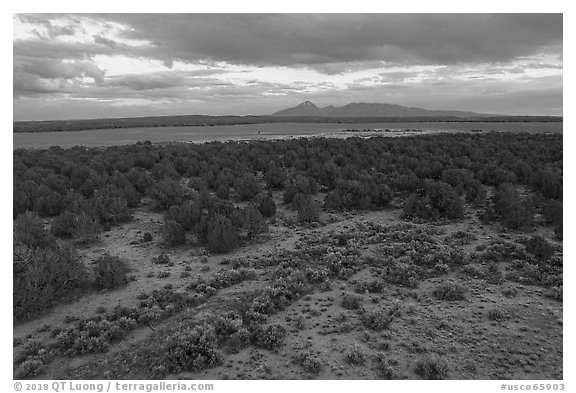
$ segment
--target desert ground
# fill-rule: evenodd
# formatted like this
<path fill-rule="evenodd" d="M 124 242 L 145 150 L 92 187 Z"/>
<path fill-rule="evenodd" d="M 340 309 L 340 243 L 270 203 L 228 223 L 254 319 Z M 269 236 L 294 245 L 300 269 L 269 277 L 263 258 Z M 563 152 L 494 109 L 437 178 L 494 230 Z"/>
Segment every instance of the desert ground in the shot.
<path fill-rule="evenodd" d="M 165 318 L 143 326 L 136 326 L 121 339 L 110 342 L 104 353 L 60 356 L 50 359 L 36 379 L 148 378 L 150 372 L 137 356 L 153 356 L 158 338 L 176 334 L 191 321 L 235 313 L 257 294 L 273 287 L 280 278 L 279 266 L 295 266 L 295 272 L 306 274 L 307 265 L 316 264 L 327 266 L 342 264 L 348 271 L 306 290 L 272 313 L 268 322 L 285 327 L 285 338 L 271 349 L 231 342 L 222 344 L 222 361 L 202 370 L 162 374 L 166 378 L 189 379 L 397 379 L 438 378 L 463 379 L 562 379 L 562 303 L 545 296 L 544 288 L 511 281 L 505 277 L 513 270 L 514 251 L 521 250 L 524 235 L 480 224 L 475 209 L 468 208 L 463 222 L 433 225 L 408 222 L 400 218 L 401 209 L 392 207 L 380 212 L 322 214 L 321 223 L 305 226 L 295 224 L 295 213 L 283 205 L 278 193 L 275 198 L 279 208 L 266 233 L 226 255 L 211 255 L 202 247 L 165 247 L 158 231 L 162 216 L 149 210 L 145 200 L 142 207 L 133 210 L 133 221 L 114 227 L 97 242 L 78 251 L 87 267 L 103 254 L 110 253 L 128 261 L 133 282 L 120 289 L 88 294 L 71 303 L 63 304 L 31 321 L 14 325 L 14 358 L 32 342 L 49 345 L 59 330 L 72 329 L 79 321 L 111 312 L 115 307 L 138 307 L 144 295 L 157 291 L 168 291 L 188 296 L 191 282 L 208 282 L 232 269 L 250 269 L 254 276 L 207 292 L 195 305 L 179 308 Z M 443 255 L 456 251 L 462 254 L 456 266 L 443 265 L 438 276 L 422 280 L 412 289 L 383 280 L 390 259 L 400 260 L 416 252 L 425 257 L 436 251 Z M 434 296 L 434 288 L 445 282 L 457 283 L 465 289 L 464 299 L 442 300 Z M 169 265 L 155 264 L 151 259 L 163 253 L 169 256 Z M 153 241 L 141 242 L 143 232 L 151 232 Z M 488 252 L 497 255 L 496 262 L 491 262 Z M 422 243 L 430 247 L 425 250 L 417 250 Z M 378 320 L 383 311 L 387 320 Z M 547 239 L 553 234 L 542 232 Z"/>

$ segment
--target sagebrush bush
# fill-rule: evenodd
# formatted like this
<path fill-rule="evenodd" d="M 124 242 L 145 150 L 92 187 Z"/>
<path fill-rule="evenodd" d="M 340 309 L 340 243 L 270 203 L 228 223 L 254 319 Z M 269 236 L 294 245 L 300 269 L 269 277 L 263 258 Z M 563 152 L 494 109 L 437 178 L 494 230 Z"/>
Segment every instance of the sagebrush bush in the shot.
<path fill-rule="evenodd" d="M 487 314 L 488 319 L 489 319 L 493 321 L 504 321 L 502 320 L 506 319 L 506 314 L 501 310 L 497 308 L 493 308 L 495 309 L 490 309 Z"/>
<path fill-rule="evenodd" d="M 559 285 L 561 286 L 556 286 L 546 289 L 543 294 L 546 297 L 559 301 L 563 301 L 563 285 Z"/>
<path fill-rule="evenodd" d="M 405 261 L 400 260 L 395 262 L 391 265 L 387 267 L 383 276 L 384 280 L 388 283 L 404 287 L 411 288 L 417 288 L 419 284 L 420 279 L 417 267 L 412 263 Z"/>
<path fill-rule="evenodd" d="M 45 368 L 46 364 L 50 362 L 55 355 L 53 351 L 40 341 L 34 339 L 30 339 L 23 344 L 19 352 L 17 352 L 14 360 L 14 364 L 17 365 L 14 372 L 14 378 L 19 379 L 31 378 L 42 373 Z"/>
<path fill-rule="evenodd" d="M 255 342 L 257 346 L 267 349 L 271 350 L 276 348 L 280 346 L 283 342 L 286 335 L 286 330 L 283 325 L 276 324 L 272 324 L 259 329 L 255 334 Z"/>
<path fill-rule="evenodd" d="M 114 289 L 126 285 L 128 282 L 127 274 L 130 270 L 126 262 L 118 257 L 107 254 L 101 257 L 95 262 L 94 271 L 94 284 L 97 289 Z"/>
<path fill-rule="evenodd" d="M 13 311 L 14 319 L 18 320 L 32 316 L 51 307 L 56 303 L 72 299 L 88 289 L 88 277 L 86 269 L 75 251 L 69 246 L 63 245 L 55 242 L 44 248 L 32 248 L 16 243 L 13 252 Z"/>
<path fill-rule="evenodd" d="M 372 330 L 376 331 L 380 331 L 388 328 L 390 324 L 393 320 L 394 316 L 382 310 L 370 312 L 365 312 L 361 317 L 362 322 L 364 326 Z"/>
<path fill-rule="evenodd" d="M 433 290 L 433 294 L 437 299 L 442 300 L 452 301 L 465 300 L 467 289 L 460 284 L 450 281 L 443 283 L 439 285 Z"/>
<path fill-rule="evenodd" d="M 161 253 L 156 257 L 152 258 L 152 263 L 157 264 L 166 265 L 170 265 L 171 263 L 170 257 L 166 254 L 165 253 Z"/>
<path fill-rule="evenodd" d="M 424 379 L 431 380 L 442 380 L 447 378 L 449 370 L 447 363 L 439 358 L 427 357 L 417 362 L 415 368 L 415 372 Z"/>
<path fill-rule="evenodd" d="M 350 310 L 354 310 L 359 309 L 362 304 L 363 299 L 362 296 L 357 295 L 349 293 L 343 295 L 343 297 L 341 302 L 341 306 L 346 309 Z"/>
<path fill-rule="evenodd" d="M 356 345 L 351 346 L 346 353 L 345 357 L 348 362 L 349 363 L 355 365 L 361 365 L 365 364 L 366 360 L 366 355 L 360 346 Z"/>
<path fill-rule="evenodd" d="M 376 368 L 383 379 L 388 380 L 394 380 L 399 378 L 397 373 L 392 366 L 393 361 L 385 359 L 385 355 L 381 353 L 377 353 L 374 357 L 374 361 Z"/>
<path fill-rule="evenodd" d="M 307 350 L 296 357 L 296 363 L 303 367 L 306 372 L 314 374 L 318 374 L 322 368 L 322 363 L 316 359 L 314 355 Z"/>
<path fill-rule="evenodd" d="M 526 245 L 526 251 L 531 254 L 536 258 L 541 261 L 545 261 L 552 257 L 555 251 L 553 246 L 544 238 L 540 236 L 532 236 L 528 241 Z"/>
<path fill-rule="evenodd" d="M 217 335 L 213 326 L 206 323 L 175 332 L 175 333 L 163 339 L 159 356 L 152 366 L 160 368 L 163 374 L 170 373 L 177 374 L 183 371 L 197 371 L 209 367 L 217 366 L 223 364 L 223 356 L 217 351 L 218 345 L 218 340 Z"/>
<path fill-rule="evenodd" d="M 115 320 L 111 320 L 96 318 L 80 321 L 73 326 L 59 333 L 56 337 L 58 345 L 58 349 L 66 356 L 74 356 L 92 353 L 101 353 L 107 351 L 111 342 L 119 340 L 126 336 L 132 330 L 137 326 L 137 322 L 133 318 L 122 317 Z"/>

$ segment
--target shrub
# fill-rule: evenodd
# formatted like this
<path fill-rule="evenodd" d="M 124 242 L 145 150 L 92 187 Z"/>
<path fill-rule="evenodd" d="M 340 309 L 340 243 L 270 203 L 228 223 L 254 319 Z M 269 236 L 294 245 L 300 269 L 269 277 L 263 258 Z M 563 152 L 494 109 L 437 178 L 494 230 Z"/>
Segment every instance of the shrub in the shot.
<path fill-rule="evenodd" d="M 216 197 L 223 200 L 228 200 L 229 198 L 229 189 L 228 187 L 224 185 L 220 185 L 217 190 L 216 193 Z"/>
<path fill-rule="evenodd" d="M 554 248 L 547 240 L 540 236 L 532 236 L 528 241 L 526 245 L 526 251 L 531 254 L 535 257 L 540 261 L 545 261 L 549 259 L 553 256 L 554 252 Z"/>
<path fill-rule="evenodd" d="M 385 273 L 383 277 L 386 282 L 392 284 L 409 288 L 417 288 L 419 284 L 419 276 L 417 268 L 414 264 L 403 261 L 396 261 L 391 265 L 386 267 Z"/>
<path fill-rule="evenodd" d="M 111 342 L 118 340 L 124 337 L 137 326 L 136 320 L 132 318 L 124 316 L 119 316 L 115 319 L 94 318 L 80 321 L 73 326 L 59 333 L 56 337 L 59 349 L 65 355 L 69 356 L 80 355 L 90 353 L 99 353 L 107 351 Z"/>
<path fill-rule="evenodd" d="M 184 228 L 178 223 L 171 220 L 167 220 L 163 225 L 161 229 L 162 234 L 164 239 L 166 243 L 172 246 L 181 245 L 186 242 L 186 234 Z"/>
<path fill-rule="evenodd" d="M 228 218 L 222 216 L 217 214 L 208 226 L 207 234 L 208 248 L 210 252 L 221 253 L 225 253 L 236 247 L 238 239 L 238 233 Z"/>
<path fill-rule="evenodd" d="M 261 197 L 259 201 L 258 200 L 257 208 L 264 217 L 271 217 L 275 215 L 276 211 L 276 205 L 274 201 L 269 195 L 264 195 L 266 196 Z"/>
<path fill-rule="evenodd" d="M 32 339 L 23 344 L 22 349 L 15 356 L 14 363 L 19 365 L 14 372 L 14 377 L 17 379 L 22 379 L 34 377 L 42 373 L 46 365 L 53 357 L 54 353 L 42 343 L 40 341 Z"/>
<path fill-rule="evenodd" d="M 67 238 L 76 237 L 80 243 L 87 243 L 96 239 L 97 239 L 101 231 L 100 225 L 91 217 L 84 212 L 77 214 L 67 211 L 63 211 L 53 222 L 51 226 L 51 233 L 55 236 L 63 238 Z"/>
<path fill-rule="evenodd" d="M 465 300 L 466 289 L 459 284 L 449 281 L 441 284 L 434 289 L 433 294 L 437 299 L 450 301 Z"/>
<path fill-rule="evenodd" d="M 322 364 L 317 360 L 315 358 L 310 352 L 307 351 L 297 356 L 296 363 L 303 367 L 306 372 L 314 374 L 318 374 L 322 368 Z"/>
<path fill-rule="evenodd" d="M 424 379 L 431 380 L 442 380 L 447 378 L 449 369 L 447 364 L 445 361 L 435 358 L 427 358 L 420 360 L 416 363 L 415 372 Z"/>
<path fill-rule="evenodd" d="M 107 255 L 101 257 L 95 262 L 94 273 L 94 285 L 99 289 L 114 289 L 127 284 L 128 283 L 128 279 L 126 275 L 129 271 L 127 264 L 123 260 L 118 257 L 107 254 Z"/>
<path fill-rule="evenodd" d="M 362 348 L 357 345 L 353 345 L 346 353 L 346 359 L 350 364 L 357 365 L 362 365 L 364 364 L 366 360 L 366 356 Z"/>
<path fill-rule="evenodd" d="M 145 232 L 142 239 L 143 242 L 149 242 L 153 240 L 153 238 L 150 232 Z"/>
<path fill-rule="evenodd" d="M 554 234 L 556 239 L 561 240 L 563 239 L 563 224 L 561 221 L 561 223 L 557 225 L 554 229 Z"/>
<path fill-rule="evenodd" d="M 459 219 L 464 216 L 464 211 L 461 199 L 452 187 L 448 184 L 436 181 L 427 183 L 425 189 L 421 190 L 419 194 L 413 194 L 404 202 L 403 215 L 411 218 L 436 219 L 440 218 Z"/>
<path fill-rule="evenodd" d="M 385 283 L 381 280 L 375 280 L 377 279 L 366 282 L 360 282 L 356 284 L 354 289 L 356 293 L 357 293 L 361 294 L 366 292 L 367 291 L 371 293 L 382 293 L 385 287 Z"/>
<path fill-rule="evenodd" d="M 513 229 L 525 229 L 530 228 L 533 224 L 533 213 L 523 200 L 520 197 L 514 185 L 507 183 L 503 183 L 498 186 L 492 199 L 492 206 L 488 209 L 484 215 L 485 219 L 489 219 L 494 216 L 501 220 L 506 227 Z"/>
<path fill-rule="evenodd" d="M 26 212 L 26 213 L 19 215 L 14 222 L 13 230 L 14 244 L 19 244 L 19 243 L 32 248 L 45 248 L 54 244 L 55 240 L 53 236 L 46 230 L 42 221 L 36 213 Z"/>
<path fill-rule="evenodd" d="M 197 371 L 209 367 L 214 367 L 223 364 L 223 356 L 217 351 L 218 343 L 217 335 L 213 326 L 207 323 L 203 323 L 192 327 L 188 327 L 183 330 L 178 331 L 163 339 L 158 351 L 155 361 L 151 362 L 152 374 L 162 376 L 169 373 L 176 374 L 186 371 Z"/>
<path fill-rule="evenodd" d="M 50 230 L 53 235 L 57 237 L 65 238 L 69 238 L 73 236 L 75 224 L 75 215 L 72 213 L 66 210 L 56 217 L 52 223 Z"/>
<path fill-rule="evenodd" d="M 343 296 L 341 304 L 342 307 L 349 310 L 355 310 L 360 308 L 363 299 L 361 296 L 347 293 Z"/>
<path fill-rule="evenodd" d="M 83 212 L 80 214 L 75 216 L 74 230 L 73 233 L 74 237 L 81 243 L 88 243 L 96 240 L 99 236 L 102 230 L 101 226 L 92 218 Z"/>
<path fill-rule="evenodd" d="M 164 253 L 162 253 L 156 257 L 152 258 L 152 262 L 155 264 L 163 264 L 161 265 L 169 264 L 171 263 L 170 259 L 168 255 Z"/>
<path fill-rule="evenodd" d="M 263 180 L 269 188 L 281 188 L 287 180 L 287 176 L 286 171 L 282 168 L 275 165 L 272 165 L 264 174 Z"/>
<path fill-rule="evenodd" d="M 45 368 L 45 364 L 40 360 L 34 359 L 32 360 L 27 360 L 21 363 L 15 372 L 14 377 L 17 379 L 23 379 L 33 377 L 38 375 L 42 373 Z"/>
<path fill-rule="evenodd" d="M 556 286 L 546 289 L 543 294 L 544 296 L 558 301 L 562 301 L 563 299 L 563 285 L 559 285 L 561 286 Z"/>
<path fill-rule="evenodd" d="M 92 200 L 92 204 L 94 211 L 94 216 L 102 223 L 114 224 L 126 221 L 130 219 L 130 216 L 127 205 L 127 201 L 122 192 L 112 185 L 108 185 L 103 188 L 96 191 Z"/>
<path fill-rule="evenodd" d="M 555 200 L 549 200 L 544 202 L 542 206 L 542 213 L 547 223 L 555 225 L 561 224 L 563 219 L 563 205 L 561 201 Z"/>
<path fill-rule="evenodd" d="M 169 179 L 163 179 L 149 187 L 146 192 L 154 201 L 154 208 L 161 211 L 167 209 L 171 206 L 181 204 L 184 199 L 185 191 L 181 184 L 177 181 Z"/>
<path fill-rule="evenodd" d="M 364 326 L 372 330 L 376 331 L 380 331 L 384 329 L 388 329 L 389 325 L 393 321 L 394 317 L 388 313 L 381 310 L 373 312 L 365 312 L 361 317 L 362 322 Z"/>
<path fill-rule="evenodd" d="M 338 180 L 335 188 L 329 192 L 324 200 L 324 207 L 327 209 L 341 210 L 348 209 L 372 209 L 387 206 L 392 199 L 393 193 L 391 189 L 380 179 L 376 178 L 376 180 L 372 179 L 368 180 Z"/>
<path fill-rule="evenodd" d="M 389 360 L 387 361 L 382 353 L 377 353 L 374 357 L 374 361 L 376 368 L 379 372 L 383 379 L 388 380 L 394 380 L 399 378 L 397 373 L 392 366 L 393 362 Z"/>
<path fill-rule="evenodd" d="M 202 210 L 199 201 L 193 200 L 188 200 L 177 206 L 171 206 L 164 216 L 164 220 L 166 221 L 170 220 L 175 221 L 179 224 L 186 230 L 191 230 L 195 228 L 198 223 L 200 223 L 202 216 Z"/>
<path fill-rule="evenodd" d="M 24 245 L 15 244 L 13 260 L 13 311 L 14 319 L 18 320 L 29 317 L 49 308 L 58 302 L 69 300 L 86 290 L 88 281 L 86 270 L 75 251 L 70 247 L 55 243 L 46 248 L 30 248 Z"/>
<path fill-rule="evenodd" d="M 251 239 L 255 236 L 266 231 L 267 231 L 268 227 L 262 215 L 259 210 L 254 207 L 249 205 L 244 210 L 244 228 L 246 231 L 248 240 Z"/>
<path fill-rule="evenodd" d="M 286 335 L 286 330 L 283 325 L 276 324 L 272 324 L 260 329 L 255 333 L 255 337 L 256 345 L 263 348 L 271 350 L 279 347 L 282 343 Z"/>
<path fill-rule="evenodd" d="M 234 187 L 241 201 L 248 201 L 255 197 L 261 190 L 260 182 L 258 180 L 253 174 L 249 173 L 245 173 L 236 180 Z"/>
<path fill-rule="evenodd" d="M 313 200 L 311 196 L 302 194 L 298 194 L 294 199 L 293 203 L 297 209 L 297 218 L 298 222 L 303 223 L 317 222 L 320 218 L 320 209 L 317 203 Z"/>
<path fill-rule="evenodd" d="M 307 326 L 305 317 L 302 315 L 298 315 L 295 320 L 295 327 L 299 330 L 305 330 Z"/>
<path fill-rule="evenodd" d="M 505 313 L 501 310 L 496 308 L 497 309 L 492 309 L 487 312 L 488 319 L 495 321 L 501 321 L 505 319 L 506 319 L 506 317 Z"/>

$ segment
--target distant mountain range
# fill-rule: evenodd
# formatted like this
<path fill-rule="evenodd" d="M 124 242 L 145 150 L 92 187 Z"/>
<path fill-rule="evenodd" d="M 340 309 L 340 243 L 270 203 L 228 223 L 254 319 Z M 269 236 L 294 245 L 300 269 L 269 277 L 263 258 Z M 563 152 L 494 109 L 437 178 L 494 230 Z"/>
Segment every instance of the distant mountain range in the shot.
<path fill-rule="evenodd" d="M 367 117 L 452 117 L 463 118 L 489 116 L 488 115 L 464 111 L 444 110 L 428 110 L 420 108 L 390 104 L 370 103 L 351 103 L 340 107 L 330 106 L 320 108 L 310 101 L 305 101 L 295 107 L 282 110 L 272 114 L 271 116 L 286 117 Z"/>

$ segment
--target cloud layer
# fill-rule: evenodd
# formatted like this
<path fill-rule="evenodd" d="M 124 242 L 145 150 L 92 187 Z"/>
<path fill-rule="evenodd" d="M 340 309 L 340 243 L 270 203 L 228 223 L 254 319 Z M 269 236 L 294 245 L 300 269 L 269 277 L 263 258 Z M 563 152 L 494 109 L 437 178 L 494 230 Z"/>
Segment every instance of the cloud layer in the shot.
<path fill-rule="evenodd" d="M 14 16 L 14 114 L 16 119 L 91 117 L 90 107 L 95 116 L 106 116 L 102 108 L 109 107 L 110 116 L 142 115 L 152 111 L 164 113 L 265 114 L 309 98 L 322 105 L 347 103 L 353 101 L 417 104 L 432 109 L 458 109 L 507 113 L 562 114 L 562 15 L 552 14 L 455 14 L 451 15 L 433 14 L 209 14 L 135 14 L 25 15 Z M 86 105 L 81 112 L 78 108 L 78 101 Z"/>

